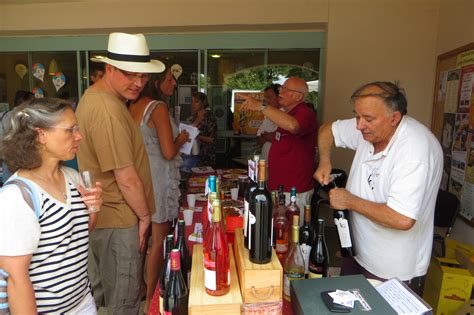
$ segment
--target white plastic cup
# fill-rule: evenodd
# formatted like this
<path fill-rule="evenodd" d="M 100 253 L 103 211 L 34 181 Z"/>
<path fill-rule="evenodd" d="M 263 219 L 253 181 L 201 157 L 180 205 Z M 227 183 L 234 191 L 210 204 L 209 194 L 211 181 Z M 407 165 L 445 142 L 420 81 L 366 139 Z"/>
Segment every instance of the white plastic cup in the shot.
<path fill-rule="evenodd" d="M 183 215 L 186 227 L 192 225 L 193 221 L 193 215 L 194 211 L 191 209 L 186 209 L 184 210 L 183 211 Z"/>
<path fill-rule="evenodd" d="M 194 194 L 188 194 L 187 197 L 187 201 L 188 207 L 193 208 L 195 207 L 196 195 Z"/>
<path fill-rule="evenodd" d="M 231 199 L 234 200 L 238 200 L 238 188 L 232 188 L 230 189 L 231 195 Z"/>

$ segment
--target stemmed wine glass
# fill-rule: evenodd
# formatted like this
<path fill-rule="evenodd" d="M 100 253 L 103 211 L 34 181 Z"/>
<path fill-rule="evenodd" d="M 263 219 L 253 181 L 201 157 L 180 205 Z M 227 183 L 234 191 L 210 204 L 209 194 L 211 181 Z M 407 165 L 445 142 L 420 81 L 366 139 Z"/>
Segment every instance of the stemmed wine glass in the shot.
<path fill-rule="evenodd" d="M 95 187 L 95 182 L 92 173 L 89 171 L 81 171 L 80 174 L 84 188 L 86 189 L 86 195 L 88 195 L 90 190 L 91 189 Z M 90 213 L 94 213 L 99 211 L 99 209 L 98 209 L 93 206 L 89 206 L 87 211 L 85 212 Z"/>

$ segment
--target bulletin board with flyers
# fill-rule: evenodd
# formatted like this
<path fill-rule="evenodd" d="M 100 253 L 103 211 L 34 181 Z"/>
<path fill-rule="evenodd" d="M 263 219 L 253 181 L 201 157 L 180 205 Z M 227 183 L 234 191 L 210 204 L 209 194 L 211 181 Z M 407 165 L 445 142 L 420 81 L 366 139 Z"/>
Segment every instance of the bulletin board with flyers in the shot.
<path fill-rule="evenodd" d="M 439 139 L 443 149 L 444 157 L 443 175 L 441 185 L 441 189 L 450 191 L 456 195 L 461 202 L 460 215 L 470 224 L 474 227 L 474 42 L 438 56 L 432 120 L 432 131 Z"/>

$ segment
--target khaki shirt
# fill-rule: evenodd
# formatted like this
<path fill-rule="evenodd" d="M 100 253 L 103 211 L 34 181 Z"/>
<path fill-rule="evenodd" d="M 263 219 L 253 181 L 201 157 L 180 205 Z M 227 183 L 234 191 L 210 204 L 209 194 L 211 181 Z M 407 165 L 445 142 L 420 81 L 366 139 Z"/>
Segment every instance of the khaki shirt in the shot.
<path fill-rule="evenodd" d="M 137 217 L 127 203 L 119 188 L 114 175 L 113 170 L 133 165 L 142 181 L 144 186 L 148 206 L 151 214 L 155 213 L 155 207 L 149 162 L 145 149 L 141 133 L 131 116 L 125 104 L 112 93 L 92 91 L 88 89 L 81 98 L 76 113 L 81 133 L 83 138 L 80 142 L 77 156 L 80 170 L 91 170 L 96 180 L 102 182 L 103 188 L 103 204 L 98 216 L 97 228 L 126 228 L 134 226 L 137 222 Z"/>

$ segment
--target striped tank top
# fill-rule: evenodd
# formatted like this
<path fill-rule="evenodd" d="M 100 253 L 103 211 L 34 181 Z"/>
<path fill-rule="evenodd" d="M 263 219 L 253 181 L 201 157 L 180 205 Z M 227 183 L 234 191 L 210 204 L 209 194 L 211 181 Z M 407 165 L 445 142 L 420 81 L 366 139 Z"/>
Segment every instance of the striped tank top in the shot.
<path fill-rule="evenodd" d="M 80 198 L 80 194 L 71 181 L 65 176 L 67 183 L 67 196 L 68 204 L 59 202 L 37 186 L 42 198 L 41 214 L 39 218 L 41 233 L 38 249 L 33 254 L 29 270 L 29 274 L 35 292 L 37 306 L 39 314 L 66 313 L 78 306 L 91 289 L 87 271 L 88 261 L 88 214 L 84 212 L 87 208 Z"/>

